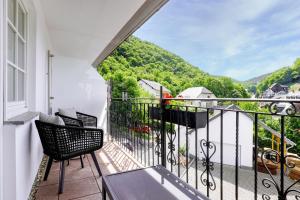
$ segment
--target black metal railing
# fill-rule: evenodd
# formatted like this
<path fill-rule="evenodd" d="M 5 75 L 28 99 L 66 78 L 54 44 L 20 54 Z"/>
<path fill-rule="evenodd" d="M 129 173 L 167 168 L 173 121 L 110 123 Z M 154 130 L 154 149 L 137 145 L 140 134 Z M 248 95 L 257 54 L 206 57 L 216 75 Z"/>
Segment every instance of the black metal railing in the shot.
<path fill-rule="evenodd" d="M 161 164 L 212 199 L 277 199 L 281 200 L 290 199 L 300 199 L 300 192 L 298 183 L 300 182 L 300 161 L 296 146 L 300 144 L 295 143 L 286 137 L 287 120 L 300 120 L 297 110 L 300 104 L 299 100 L 248 99 L 232 99 L 228 98 L 202 99 L 180 99 L 176 98 L 168 99 L 129 98 L 125 99 L 111 98 L 109 108 L 110 136 L 145 166 Z M 241 109 L 241 102 L 255 103 L 254 109 Z M 270 139 L 262 138 L 261 134 L 271 130 Z M 287 152 L 292 146 L 294 154 Z M 279 109 L 280 105 L 285 105 L 286 109 Z M 267 121 L 272 127 L 268 127 Z"/>

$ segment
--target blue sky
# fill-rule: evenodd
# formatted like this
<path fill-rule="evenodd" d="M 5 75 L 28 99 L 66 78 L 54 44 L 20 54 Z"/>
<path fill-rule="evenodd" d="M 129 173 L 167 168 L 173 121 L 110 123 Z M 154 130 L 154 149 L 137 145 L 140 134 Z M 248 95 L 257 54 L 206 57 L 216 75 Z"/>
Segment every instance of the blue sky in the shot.
<path fill-rule="evenodd" d="M 139 29 L 133 34 L 140 38 L 154 43 L 180 56 L 192 64 L 209 73 L 215 75 L 222 75 L 229 76 L 238 80 L 245 80 L 262 74 L 271 72 L 281 67 L 291 65 L 296 58 L 300 56 L 300 0 L 169 0 L 169 2 Z"/>

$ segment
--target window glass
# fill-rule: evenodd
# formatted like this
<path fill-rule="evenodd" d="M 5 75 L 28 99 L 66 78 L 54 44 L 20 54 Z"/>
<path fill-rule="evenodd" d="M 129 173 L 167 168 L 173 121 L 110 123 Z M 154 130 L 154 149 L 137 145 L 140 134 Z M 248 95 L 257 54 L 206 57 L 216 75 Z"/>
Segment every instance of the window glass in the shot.
<path fill-rule="evenodd" d="M 15 97 L 16 93 L 15 87 L 16 77 L 16 72 L 15 68 L 10 65 L 8 65 L 7 76 L 7 87 L 8 85 L 7 90 L 7 96 L 8 96 L 7 98 L 9 102 L 17 100 L 16 99 L 16 95 Z"/>
<path fill-rule="evenodd" d="M 13 63 L 15 63 L 15 33 L 12 28 L 8 25 L 8 37 L 7 35 L 8 41 L 8 45 L 7 43 L 8 47 L 7 47 L 8 49 L 8 60 L 12 62 Z"/>
<path fill-rule="evenodd" d="M 18 71 L 18 100 L 20 101 L 24 101 L 25 94 L 24 89 L 25 91 L 25 82 L 24 73 L 20 71 Z"/>
<path fill-rule="evenodd" d="M 15 24 L 15 13 L 16 1 L 14 0 L 8 0 L 8 6 L 7 4 L 8 9 L 7 7 L 8 11 L 8 17 L 11 23 Z"/>
<path fill-rule="evenodd" d="M 26 23 L 26 13 L 20 1 L 16 0 L 7 0 L 7 39 L 6 43 L 7 53 L 6 52 L 7 57 L 6 66 L 7 66 L 6 75 L 6 95 L 7 93 L 6 101 L 10 102 L 18 103 L 23 104 L 25 100 L 26 94 L 26 47 Z M 13 104 L 8 104 L 9 106 Z"/>
<path fill-rule="evenodd" d="M 19 4 L 18 9 L 18 31 L 23 38 L 25 37 L 25 14 Z"/>
<path fill-rule="evenodd" d="M 24 69 L 25 63 L 25 46 L 23 41 L 19 38 L 18 41 L 18 67 L 22 69 Z"/>

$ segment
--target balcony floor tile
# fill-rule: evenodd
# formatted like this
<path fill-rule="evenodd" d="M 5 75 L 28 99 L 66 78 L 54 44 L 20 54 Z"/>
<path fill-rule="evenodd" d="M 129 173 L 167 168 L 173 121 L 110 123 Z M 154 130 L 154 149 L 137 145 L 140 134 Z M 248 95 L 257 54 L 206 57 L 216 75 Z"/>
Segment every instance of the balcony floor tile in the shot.
<path fill-rule="evenodd" d="M 84 169 L 81 168 L 80 159 L 70 160 L 70 165 L 65 165 L 65 177 L 64 190 L 63 194 L 59 195 L 57 194 L 58 190 L 59 172 L 59 162 L 54 162 L 50 171 L 47 181 L 40 181 L 36 194 L 32 199 L 41 200 L 66 200 L 64 199 L 88 200 L 101 199 L 102 183 L 102 179 L 99 175 L 97 171 L 93 161 L 90 155 L 86 155 L 84 159 Z M 96 156 L 101 169 L 102 174 L 106 175 L 122 171 L 130 170 L 142 167 L 133 157 L 113 142 L 105 143 L 102 149 L 96 152 Z"/>

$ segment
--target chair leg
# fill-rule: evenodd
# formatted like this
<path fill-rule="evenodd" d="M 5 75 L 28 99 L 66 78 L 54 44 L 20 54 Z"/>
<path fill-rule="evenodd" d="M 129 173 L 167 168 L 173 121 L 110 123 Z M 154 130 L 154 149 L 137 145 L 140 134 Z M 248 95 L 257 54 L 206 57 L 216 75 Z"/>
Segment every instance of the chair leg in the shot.
<path fill-rule="evenodd" d="M 46 181 L 48 177 L 53 161 L 53 158 L 49 157 L 47 164 L 47 165 L 44 177 L 44 181 Z"/>
<path fill-rule="evenodd" d="M 60 169 L 59 184 L 59 188 L 58 193 L 61 194 L 63 193 L 64 187 L 64 180 L 65 170 L 64 161 L 61 161 L 60 165 Z"/>
<path fill-rule="evenodd" d="M 84 165 L 82 155 L 80 155 L 81 167 L 84 168 Z"/>
<path fill-rule="evenodd" d="M 97 170 L 99 174 L 99 176 L 103 176 L 102 175 L 97 159 L 95 155 L 95 152 L 91 152 L 90 154 L 91 154 L 93 160 Z"/>

